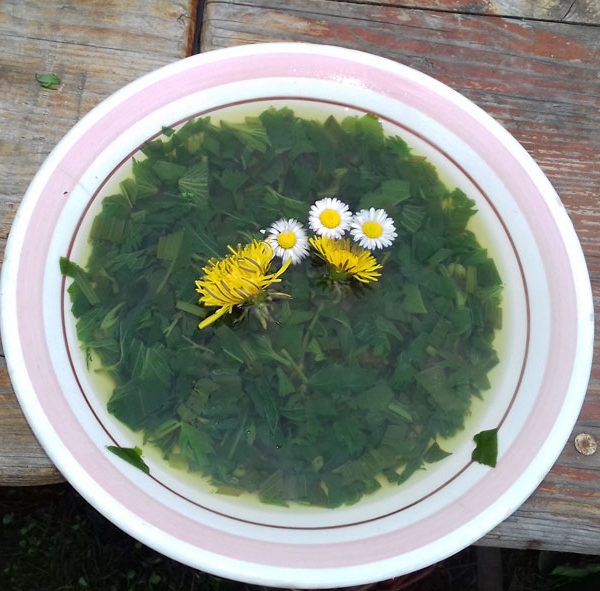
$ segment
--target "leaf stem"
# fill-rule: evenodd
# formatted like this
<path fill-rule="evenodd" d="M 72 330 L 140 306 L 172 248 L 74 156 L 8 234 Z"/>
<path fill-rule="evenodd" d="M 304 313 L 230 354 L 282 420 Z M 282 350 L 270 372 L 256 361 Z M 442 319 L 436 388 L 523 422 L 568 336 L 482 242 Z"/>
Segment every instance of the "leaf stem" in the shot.
<path fill-rule="evenodd" d="M 320 316 L 320 313 L 323 307 L 322 301 L 318 306 L 313 317 L 310 322 L 306 329 L 305 334 L 303 341 L 302 349 L 305 350 L 308 345 L 312 331 L 314 328 Z"/>
<path fill-rule="evenodd" d="M 292 367 L 296 372 L 304 384 L 308 384 L 308 379 L 304 373 L 303 369 L 291 356 L 286 349 L 281 349 L 281 353 L 289 362 Z"/>

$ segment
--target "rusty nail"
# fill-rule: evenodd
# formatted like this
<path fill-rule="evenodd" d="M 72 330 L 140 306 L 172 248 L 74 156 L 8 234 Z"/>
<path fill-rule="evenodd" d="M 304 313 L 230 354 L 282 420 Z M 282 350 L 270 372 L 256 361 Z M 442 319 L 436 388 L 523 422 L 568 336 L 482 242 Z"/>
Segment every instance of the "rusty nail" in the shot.
<path fill-rule="evenodd" d="M 574 444 L 578 452 L 584 455 L 588 456 L 594 454 L 597 450 L 597 443 L 595 438 L 591 434 L 587 433 L 579 433 L 575 438 Z"/>

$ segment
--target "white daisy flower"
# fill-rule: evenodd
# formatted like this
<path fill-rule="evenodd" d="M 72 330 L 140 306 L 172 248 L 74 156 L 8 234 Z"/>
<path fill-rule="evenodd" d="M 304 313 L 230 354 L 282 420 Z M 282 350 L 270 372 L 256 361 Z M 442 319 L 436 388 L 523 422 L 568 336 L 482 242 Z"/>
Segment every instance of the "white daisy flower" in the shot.
<path fill-rule="evenodd" d="M 335 198 L 325 198 L 315 202 L 310 208 L 309 219 L 309 226 L 316 234 L 333 239 L 337 239 L 341 238 L 349 227 L 352 218 L 352 214 L 349 209 L 348 205 Z"/>
<path fill-rule="evenodd" d="M 290 259 L 292 264 L 298 263 L 308 254 L 309 250 L 308 239 L 305 231 L 301 223 L 294 219 L 280 219 L 272 224 L 267 231 L 266 241 L 271 247 L 275 255 L 281 257 L 283 262 Z"/>
<path fill-rule="evenodd" d="M 369 210 L 364 209 L 356 213 L 352 219 L 351 224 L 351 234 L 354 240 L 361 246 L 370 250 L 379 249 L 390 246 L 397 236 L 393 220 L 389 217 L 383 209 L 370 208 Z"/>

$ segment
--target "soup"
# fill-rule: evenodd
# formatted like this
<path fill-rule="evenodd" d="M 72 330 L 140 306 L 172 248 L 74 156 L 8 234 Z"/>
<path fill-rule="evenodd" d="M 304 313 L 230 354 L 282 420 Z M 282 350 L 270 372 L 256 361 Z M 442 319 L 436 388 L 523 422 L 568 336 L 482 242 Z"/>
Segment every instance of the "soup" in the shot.
<path fill-rule="evenodd" d="M 62 270 L 74 279 L 69 290 L 81 347 L 98 358 L 115 385 L 107 409 L 120 421 L 139 432 L 172 463 L 207 476 L 223 494 L 256 493 L 263 502 L 281 504 L 292 502 L 328 507 L 353 503 L 387 483 L 399 486 L 426 464 L 442 460 L 448 453 L 437 442 L 462 430 L 473 399 L 489 388 L 488 372 L 498 361 L 493 339 L 501 324 L 501 280 L 493 259 L 466 226 L 476 212 L 473 201 L 459 189 L 446 187 L 431 164 L 413 153 L 400 137 L 387 135 L 375 115 L 330 117 L 323 122 L 300 117 L 288 108 L 271 108 L 242 122 L 212 121 L 210 117 L 197 118 L 145 144 L 133 161 L 133 176 L 121 183 L 120 192 L 106 196 L 90 230 L 91 253 L 85 269 L 63 259 Z M 343 235 L 320 235 L 338 219 L 323 217 L 324 208 L 342 219 L 353 211 Z"/>

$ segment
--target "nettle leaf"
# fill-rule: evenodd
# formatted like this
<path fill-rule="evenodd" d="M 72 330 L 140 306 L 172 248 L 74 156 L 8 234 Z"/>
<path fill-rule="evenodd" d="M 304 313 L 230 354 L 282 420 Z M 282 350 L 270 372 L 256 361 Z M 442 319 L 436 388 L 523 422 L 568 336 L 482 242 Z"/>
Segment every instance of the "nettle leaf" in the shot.
<path fill-rule="evenodd" d="M 283 195 L 271 187 L 266 186 L 265 191 L 263 207 L 268 208 L 277 215 L 281 215 L 295 217 L 302 219 L 307 217 L 309 209 L 309 203 Z"/>
<path fill-rule="evenodd" d="M 74 284 L 77 288 L 77 292 L 70 290 L 71 299 L 74 306 L 76 303 L 80 293 L 92 306 L 98 304 L 100 300 L 90 279 L 90 274 L 74 262 L 64 257 L 60 257 L 60 269 L 62 274 L 66 276 L 74 279 Z"/>
<path fill-rule="evenodd" d="M 361 390 L 374 382 L 376 378 L 376 372 L 370 368 L 351 367 L 334 364 L 328 367 L 324 367 L 318 370 L 309 378 L 308 383 L 314 389 L 325 392 L 333 392 L 342 390 Z"/>
<path fill-rule="evenodd" d="M 498 452 L 498 428 L 494 429 L 482 431 L 473 437 L 476 447 L 472 453 L 472 461 L 492 467 L 496 467 Z"/>
<path fill-rule="evenodd" d="M 142 451 L 140 447 L 126 448 L 110 445 L 105 447 L 115 455 L 146 474 L 150 474 L 149 466 L 146 464 L 142 457 Z"/>
<path fill-rule="evenodd" d="M 426 211 L 424 207 L 417 205 L 408 204 L 404 206 L 400 215 L 400 224 L 411 233 L 417 232 L 421 226 L 426 216 Z"/>
<path fill-rule="evenodd" d="M 208 433 L 197 428 L 185 422 L 182 422 L 179 437 L 179 445 L 182 455 L 193 465 L 200 466 L 206 464 L 208 456 L 214 453 L 212 441 Z"/>
<path fill-rule="evenodd" d="M 62 82 L 59 76 L 54 73 L 47 73 L 43 74 L 36 74 L 36 79 L 39 85 L 43 88 L 51 90 L 56 90 Z"/>
<path fill-rule="evenodd" d="M 444 366 L 441 364 L 437 364 L 422 371 L 415 376 L 417 383 L 430 394 L 432 401 L 445 413 L 456 411 L 461 411 L 464 407 L 464 403 L 452 388 L 450 387 Z"/>
<path fill-rule="evenodd" d="M 258 116 L 215 125 L 208 116 L 192 120 L 144 144 L 132 164 L 132 175 L 121 182 L 118 194 L 102 195 L 102 209 L 93 226 L 87 267 L 62 259 L 61 272 L 70 277 L 68 290 L 82 348 L 116 384 L 107 405 L 110 414 L 158 448 L 172 469 L 194 471 L 209 479 L 220 494 L 256 493 L 265 502 L 281 504 L 293 501 L 327 508 L 354 503 L 380 486 L 381 474 L 396 487 L 427 464 L 439 461 L 449 452 L 436 443 L 462 429 L 473 397 L 492 386 L 487 373 L 498 361 L 493 338 L 501 321 L 502 271 L 465 225 L 475 208 L 466 195 L 447 188 L 427 159 L 413 155 L 403 139 L 387 136 L 375 115 L 320 121 L 298 118 L 290 108 L 270 108 Z M 227 246 L 265 238 L 259 231 L 281 218 L 294 218 L 306 225 L 311 202 L 338 194 L 352 209 L 382 207 L 393 217 L 400 236 L 381 256 L 385 267 L 379 283 L 360 290 L 322 282 L 323 269 L 307 262 L 292 266 L 270 290 L 291 295 L 291 299 L 264 298 L 224 315 L 216 324 L 199 331 L 198 323 L 215 309 L 201 305 L 196 285 L 209 261 L 227 256 Z M 480 433 L 474 460 L 493 462 L 489 439 Z M 139 464 L 136 449 L 116 452 Z M 265 331 L 258 316 L 266 307 L 270 321 Z M 281 263 L 276 259 L 268 272 L 276 271 Z"/>
<path fill-rule="evenodd" d="M 267 132 L 259 118 L 255 117 L 246 117 L 245 124 L 235 124 L 222 121 L 221 126 L 225 129 L 231 130 L 240 142 L 250 150 L 252 151 L 265 152 L 270 144 L 270 141 Z"/>
<path fill-rule="evenodd" d="M 164 160 L 157 160 L 159 161 L 154 161 L 153 172 L 161 181 L 169 183 L 177 182 L 182 177 L 186 174 L 187 170 L 185 166 Z"/>
<path fill-rule="evenodd" d="M 403 287 L 404 299 L 402 306 L 405 311 L 415 314 L 426 314 L 427 312 L 419 286 L 415 284 L 407 284 Z"/>
<path fill-rule="evenodd" d="M 440 461 L 445 458 L 452 454 L 442 449 L 436 441 L 435 441 L 429 448 L 424 455 L 423 458 L 427 463 L 434 463 Z"/>
<path fill-rule="evenodd" d="M 360 207 L 365 208 L 375 207 L 374 208 L 392 209 L 401 203 L 410 198 L 410 181 L 401 179 L 391 179 L 383 182 L 377 192 L 368 194 L 361 198 L 360 203 Z"/>
<path fill-rule="evenodd" d="M 158 193 L 158 185 L 160 181 L 152 171 L 152 165 L 151 160 L 145 159 L 147 160 L 140 161 L 133 158 L 133 172 L 135 179 L 137 191 L 137 196 L 141 198 L 151 196 Z"/>
<path fill-rule="evenodd" d="M 233 169 L 225 169 L 219 179 L 222 186 L 232 192 L 236 192 L 249 178 L 247 174 L 241 171 Z"/>
<path fill-rule="evenodd" d="M 169 234 L 160 237 L 157 244 L 157 250 L 156 255 L 159 260 L 174 261 L 179 257 L 184 240 L 185 230 L 182 230 Z"/>
<path fill-rule="evenodd" d="M 196 203 L 202 203 L 207 201 L 209 194 L 209 182 L 208 184 L 209 174 L 208 159 L 203 159 L 200 163 L 192 166 L 186 171 L 184 175 L 179 178 L 178 185 L 184 195 Z"/>

